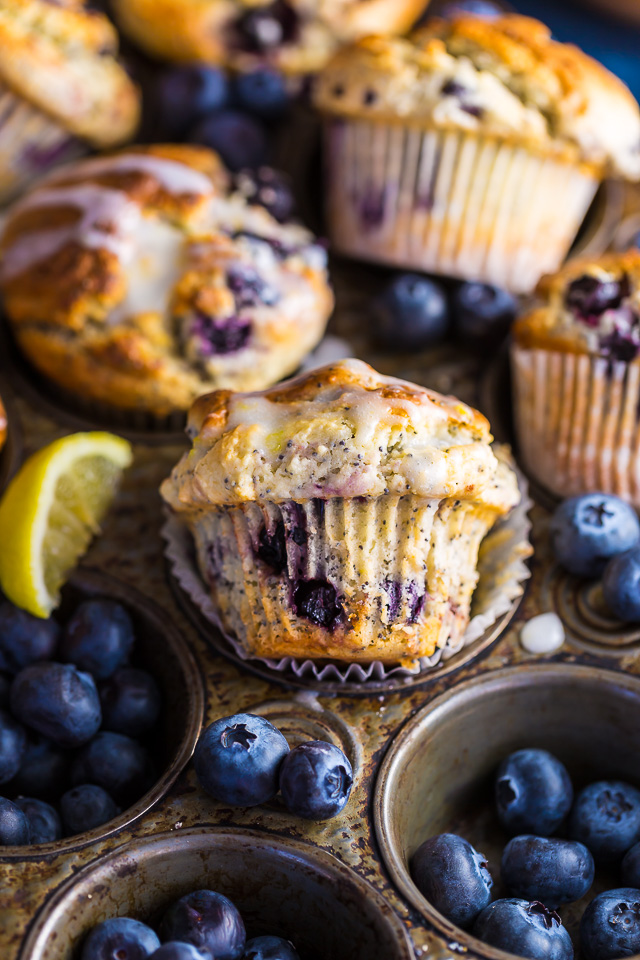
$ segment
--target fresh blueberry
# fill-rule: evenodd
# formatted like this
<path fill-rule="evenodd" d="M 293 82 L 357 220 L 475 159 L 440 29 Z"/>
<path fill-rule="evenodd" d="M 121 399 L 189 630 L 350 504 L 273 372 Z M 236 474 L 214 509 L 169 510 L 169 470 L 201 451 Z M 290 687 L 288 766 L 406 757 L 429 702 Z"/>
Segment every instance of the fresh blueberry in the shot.
<path fill-rule="evenodd" d="M 567 499 L 555 509 L 550 528 L 551 544 L 558 563 L 575 576 L 595 578 L 601 576 L 608 561 L 613 557 L 628 550 L 635 545 L 640 537 L 640 523 L 635 512 L 631 506 L 613 495 L 598 493 L 593 493 Z"/>
<path fill-rule="evenodd" d="M 60 626 L 54 620 L 37 618 L 7 602 L 1 602 L 0 607 L 0 669 L 12 674 L 17 673 L 25 667 L 37 661 L 48 660 L 53 658 L 60 633 Z"/>
<path fill-rule="evenodd" d="M 23 811 L 13 802 L 0 796 L 0 846 L 26 845 L 31 842 L 29 820 Z"/>
<path fill-rule="evenodd" d="M 335 745 L 322 741 L 306 741 L 294 748 L 285 758 L 280 771 L 280 787 L 285 805 L 290 812 L 305 819 L 324 820 L 339 814 L 348 801 L 353 783 L 353 775 L 351 765 L 344 753 Z"/>
<path fill-rule="evenodd" d="M 11 678 L 5 674 L 0 673 L 0 709 L 3 709 L 9 706 L 10 689 L 11 683 Z"/>
<path fill-rule="evenodd" d="M 447 301 L 444 291 L 438 283 L 421 275 L 407 273 L 396 276 L 372 305 L 374 318 L 376 322 L 376 335 L 381 344 L 389 349 L 402 350 L 422 349 L 440 342 L 446 335 L 449 323 L 449 315 Z"/>
<path fill-rule="evenodd" d="M 174 141 L 183 139 L 191 128 L 205 116 L 211 112 L 223 109 L 228 104 L 229 94 L 229 85 L 225 74 L 220 70 L 200 64 L 189 64 L 177 66 L 163 70 L 150 91 L 150 100 L 156 138 Z"/>
<path fill-rule="evenodd" d="M 60 811 L 64 827 L 67 835 L 74 835 L 91 830 L 116 817 L 120 811 L 114 801 L 103 788 L 93 784 L 83 784 L 69 790 L 60 798 Z"/>
<path fill-rule="evenodd" d="M 192 129 L 189 140 L 196 143 L 202 144 L 217 152 L 227 167 L 232 171 L 238 171 L 246 167 L 251 168 L 258 167 L 264 163 L 267 155 L 267 138 L 265 129 L 256 118 L 236 110 L 226 110 L 208 115 Z"/>
<path fill-rule="evenodd" d="M 86 601 L 78 607 L 66 627 L 60 645 L 60 660 L 74 664 L 80 669 L 90 673 L 99 680 L 108 678 L 116 669 L 124 664 L 128 658 L 134 643 L 134 634 L 131 619 L 124 607 L 114 601 L 100 599 Z"/>
<path fill-rule="evenodd" d="M 99 729 L 101 721 L 101 712 L 98 694 L 93 678 L 89 674 L 79 672 L 74 665 L 44 662 L 28 666 L 17 675 L 12 685 L 10 701 L 13 714 L 27 726 L 51 740 L 56 745 L 66 747 L 76 747 L 88 741 Z"/>
<path fill-rule="evenodd" d="M 465 345 L 472 347 L 479 345 L 493 346 L 505 336 L 515 316 L 518 306 L 516 298 L 504 289 L 477 282 L 467 282 L 459 285 L 453 296 L 453 309 L 454 325 L 457 337 Z"/>
<path fill-rule="evenodd" d="M 246 938 L 244 924 L 239 912 L 232 902 L 224 896 L 211 890 L 204 889 L 187 894 L 170 907 L 163 919 L 161 927 L 162 938 L 165 942 L 175 940 L 187 942 L 204 951 L 208 951 L 217 960 L 238 960 L 243 954 Z"/>
<path fill-rule="evenodd" d="M 569 821 L 569 837 L 579 841 L 589 848 L 597 864 L 619 862 L 624 855 L 640 838 L 640 791 L 626 783 L 619 781 L 600 781 L 589 785 L 577 795 Z"/>
<path fill-rule="evenodd" d="M 471 15 L 488 19 L 494 19 L 504 14 L 505 10 L 501 4 L 492 2 L 489 0 L 453 0 L 449 2 L 440 10 L 440 15 L 448 19 L 453 19 L 459 16 Z"/>
<path fill-rule="evenodd" d="M 266 935 L 254 938 L 246 942 L 243 960 L 300 960 L 299 955 L 291 942 L 279 937 Z"/>
<path fill-rule="evenodd" d="M 94 927 L 85 940 L 79 960 L 145 960 L 160 947 L 160 940 L 152 929 L 139 921 L 126 917 L 117 917 L 106 920 Z"/>
<path fill-rule="evenodd" d="M 418 848 L 411 859 L 411 875 L 416 885 L 425 898 L 444 916 L 459 927 L 468 928 L 478 915 L 490 902 L 493 883 L 485 857 L 476 851 L 468 841 L 457 835 L 445 833 L 426 840 Z"/>
<path fill-rule="evenodd" d="M 148 672 L 130 667 L 124 667 L 119 669 L 107 680 L 100 685 L 99 692 L 103 718 L 102 725 L 104 729 L 134 737 L 139 737 L 149 732 L 158 721 L 161 707 L 161 696 L 155 680 Z"/>
<path fill-rule="evenodd" d="M 521 899 L 507 898 L 495 901 L 484 909 L 475 922 L 472 932 L 477 938 L 490 945 L 515 955 L 533 960 L 573 960 L 573 948 L 571 939 L 558 914 L 536 901 L 530 902 Z"/>
<path fill-rule="evenodd" d="M 640 841 L 628 850 L 623 859 L 622 864 L 622 879 L 627 886 L 636 888 L 640 888 Z"/>
<path fill-rule="evenodd" d="M 289 746 L 283 735 L 265 718 L 248 714 L 240 714 L 219 719 L 208 726 L 199 739 L 194 756 L 196 774 L 203 789 L 217 800 L 228 805 L 248 807 L 264 803 L 273 798 L 278 791 L 278 777 L 281 764 L 289 752 Z"/>
<path fill-rule="evenodd" d="M 241 108 L 262 118 L 269 120 L 281 117 L 285 112 L 289 104 L 289 96 L 283 74 L 269 67 L 262 67 L 250 72 L 240 74 L 235 83 L 235 93 Z"/>
<path fill-rule="evenodd" d="M 605 569 L 602 580 L 602 588 L 605 601 L 612 614 L 621 621 L 631 623 L 640 621 L 640 547 L 636 546 L 612 558 L 608 563 Z"/>
<path fill-rule="evenodd" d="M 7 783 L 17 774 L 26 748 L 27 735 L 23 726 L 4 710 L 0 710 L 0 784 Z"/>
<path fill-rule="evenodd" d="M 551 835 L 560 825 L 571 808 L 573 793 L 571 781 L 564 765 L 547 751 L 536 749 L 523 749 L 515 752 L 506 758 L 499 767 L 495 787 L 495 792 L 498 816 L 503 827 L 512 835 L 529 832 L 541 836 Z"/>
<path fill-rule="evenodd" d="M 632 888 L 621 888 L 604 892 L 595 897 L 587 907 L 583 915 L 580 927 L 580 940 L 583 954 L 586 960 L 613 960 L 617 958 L 631 956 L 640 952 L 640 889 Z"/>
<path fill-rule="evenodd" d="M 68 784 L 70 762 L 70 755 L 57 747 L 48 740 L 35 734 L 29 734 L 19 770 L 11 786 L 17 791 L 26 796 L 32 796 L 49 801 L 57 800 Z"/>
<path fill-rule="evenodd" d="M 236 21 L 233 31 L 236 44 L 239 48 L 251 53 L 263 54 L 294 41 L 298 36 L 300 24 L 299 16 L 294 8 L 284 0 L 276 0 L 269 4 L 249 7 Z"/>
<path fill-rule="evenodd" d="M 267 166 L 261 166 L 254 170 L 240 170 L 235 179 L 235 187 L 249 203 L 264 207 L 279 223 L 284 223 L 292 217 L 295 204 L 290 180 L 287 175 Z"/>
<path fill-rule="evenodd" d="M 173 941 L 164 944 L 150 956 L 149 960 L 210 960 L 211 954 L 204 954 L 191 944 L 182 941 Z"/>
<path fill-rule="evenodd" d="M 127 805 L 141 797 L 154 782 L 154 770 L 148 751 L 137 741 L 125 735 L 101 730 L 93 739 L 80 750 L 71 767 L 71 780 L 74 785 L 92 783 L 102 787 L 118 802 Z"/>
<path fill-rule="evenodd" d="M 504 849 L 501 865 L 502 880 L 511 895 L 532 901 L 541 901 L 547 906 L 554 909 L 561 904 L 573 902 L 582 898 L 592 886 L 595 869 L 593 858 L 588 848 L 581 843 L 568 840 L 523 835 L 512 838 Z"/>
<path fill-rule="evenodd" d="M 597 326 L 601 315 L 607 310 L 619 308 L 624 297 L 629 296 L 630 288 L 629 281 L 626 275 L 619 281 L 613 280 L 602 280 L 594 276 L 584 275 L 573 280 L 568 286 L 565 296 L 565 305 L 581 320 L 590 326 Z"/>
<path fill-rule="evenodd" d="M 56 810 L 50 805 L 38 799 L 23 797 L 18 797 L 14 802 L 25 814 L 29 822 L 31 843 L 46 843 L 60 839 L 62 832 L 60 819 Z"/>

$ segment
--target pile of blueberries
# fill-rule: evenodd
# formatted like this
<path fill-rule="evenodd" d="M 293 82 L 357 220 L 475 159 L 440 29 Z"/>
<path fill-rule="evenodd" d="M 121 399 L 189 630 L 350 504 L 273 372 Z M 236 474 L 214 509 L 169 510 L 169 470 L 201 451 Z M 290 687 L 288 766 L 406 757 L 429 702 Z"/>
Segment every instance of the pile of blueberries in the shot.
<path fill-rule="evenodd" d="M 20 845 L 49 842 L 90 830 L 110 820 L 145 793 L 157 778 L 145 739 L 157 724 L 161 710 L 161 695 L 152 675 L 128 664 L 135 645 L 134 627 L 126 608 L 109 599 L 91 599 L 80 603 L 64 626 L 53 619 L 39 620 L 6 601 L 0 602 L 0 794 L 0 845 Z"/>
<path fill-rule="evenodd" d="M 586 907 L 580 925 L 580 945 L 584 960 L 611 960 L 640 953 L 640 790 L 622 781 L 600 781 L 589 784 L 575 796 L 571 780 L 565 766 L 546 750 L 524 749 L 511 754 L 500 764 L 495 783 L 495 803 L 499 822 L 512 839 L 504 846 L 499 875 L 508 896 L 491 902 L 493 881 L 486 859 L 463 837 L 447 833 L 426 840 L 411 858 L 411 873 L 416 886 L 442 915 L 490 945 L 531 960 L 573 960 L 573 943 L 556 910 L 559 906 L 581 900 L 592 888 L 596 867 L 618 870 L 625 886 L 600 893 Z"/>
<path fill-rule="evenodd" d="M 348 801 L 353 783 L 352 767 L 346 755 L 334 744 L 324 741 L 306 741 L 291 749 L 283 734 L 266 719 L 258 715 L 239 714 L 214 721 L 201 735 L 194 756 L 196 774 L 203 789 L 215 799 L 230 806 L 249 807 L 263 804 L 273 799 L 280 791 L 285 805 L 290 813 L 311 820 L 326 820 L 339 814 Z"/>
<path fill-rule="evenodd" d="M 129 917 L 112 918 L 94 927 L 84 942 L 80 960 L 113 960 L 120 957 L 135 960 L 242 960 L 299 960 L 299 955 L 290 941 L 272 935 L 260 936 L 247 940 L 244 922 L 236 906 L 226 896 L 208 889 L 201 889 L 183 896 L 167 910 L 156 933 L 150 926 Z"/>
<path fill-rule="evenodd" d="M 578 577 L 591 579 L 602 578 L 602 590 L 606 604 L 612 614 L 623 622 L 640 622 L 640 522 L 633 508 L 616 496 L 602 493 L 592 493 L 566 499 L 555 511 L 550 526 L 551 545 L 558 563 L 570 573 Z"/>

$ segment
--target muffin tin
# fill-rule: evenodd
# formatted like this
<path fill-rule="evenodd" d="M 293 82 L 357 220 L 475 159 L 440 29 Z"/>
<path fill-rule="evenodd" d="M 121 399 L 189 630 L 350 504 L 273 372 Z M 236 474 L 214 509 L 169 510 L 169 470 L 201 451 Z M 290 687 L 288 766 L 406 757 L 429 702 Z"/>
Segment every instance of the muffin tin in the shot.
<path fill-rule="evenodd" d="M 176 895 L 208 884 L 235 898 L 253 932 L 279 932 L 297 942 L 303 960 L 408 960 L 428 953 L 436 960 L 462 951 L 473 957 L 500 957 L 499 953 L 461 933 L 436 914 L 412 886 L 406 859 L 429 831 L 458 828 L 490 856 L 497 842 L 484 805 L 469 819 L 466 804 L 471 793 L 484 798 L 491 770 L 509 749 L 527 745 L 546 746 L 567 761 L 578 782 L 589 776 L 614 774 L 634 780 L 640 743 L 640 630 L 624 628 L 606 618 L 597 593 L 563 576 L 551 562 L 546 533 L 549 503 L 541 499 L 532 507 L 534 553 L 530 586 L 519 608 L 511 611 L 474 651 L 418 680 L 384 685 L 301 684 L 222 656 L 219 640 L 170 584 L 160 532 L 163 521 L 158 487 L 181 453 L 178 445 L 140 443 L 105 527 L 67 591 L 68 598 L 98 592 L 123 600 L 138 621 L 142 652 L 170 695 L 166 724 L 158 745 L 165 757 L 165 775 L 136 806 L 94 833 L 39 847 L 0 848 L 0 956 L 5 960 L 77 960 L 79 940 L 92 924 L 113 915 L 132 913 L 151 921 Z M 342 815 L 320 824 L 289 816 L 279 799 L 253 809 L 231 809 L 203 795 L 188 760 L 200 726 L 204 684 L 204 723 L 241 710 L 260 713 L 279 725 L 292 744 L 311 738 L 328 739 L 343 747 L 354 768 L 355 786 Z M 419 381 L 485 408 L 487 397 L 503 408 L 509 397 L 486 382 L 482 399 L 478 390 L 484 362 L 449 346 L 424 355 L 379 356 L 370 349 L 363 320 L 372 288 L 385 274 L 339 263 L 334 271 L 338 307 L 331 331 L 350 340 L 355 354 L 387 373 Z M 517 638 L 523 621 L 549 608 L 562 613 L 568 638 L 560 652 L 548 657 L 526 654 Z M 62 431 L 56 407 L 44 405 L 16 379 L 27 449 L 34 450 Z"/>

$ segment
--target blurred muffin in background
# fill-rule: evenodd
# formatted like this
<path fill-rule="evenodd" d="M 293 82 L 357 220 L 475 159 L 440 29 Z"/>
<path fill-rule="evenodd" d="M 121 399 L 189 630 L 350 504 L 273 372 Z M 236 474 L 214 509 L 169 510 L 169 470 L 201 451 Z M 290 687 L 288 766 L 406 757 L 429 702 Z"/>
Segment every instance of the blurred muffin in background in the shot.
<path fill-rule="evenodd" d="M 91 148 L 104 149 L 126 142 L 134 135 L 139 121 L 140 101 L 138 90 L 117 59 L 118 37 L 111 23 L 101 13 L 86 8 L 82 0 L 3 0 L 0 24 L 0 203 L 21 192 L 29 182 L 43 175 L 52 167 L 87 152 Z"/>
<path fill-rule="evenodd" d="M 609 174 L 635 180 L 640 177 L 640 108 L 623 83 L 575 46 L 554 42 L 547 27 L 536 20 L 509 14 L 492 18 L 461 15 L 449 20 L 432 18 L 409 38 L 369 37 L 340 50 L 319 76 L 314 93 L 317 105 L 326 118 L 327 208 L 331 240 L 338 251 L 354 257 L 494 284 L 518 293 L 532 290 L 542 274 L 559 269 L 601 180 Z"/>

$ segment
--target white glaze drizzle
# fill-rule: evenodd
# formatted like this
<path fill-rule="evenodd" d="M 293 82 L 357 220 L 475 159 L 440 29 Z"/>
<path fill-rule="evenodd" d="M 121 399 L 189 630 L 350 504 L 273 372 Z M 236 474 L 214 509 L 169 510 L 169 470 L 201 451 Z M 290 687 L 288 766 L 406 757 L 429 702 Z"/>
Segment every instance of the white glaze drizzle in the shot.
<path fill-rule="evenodd" d="M 83 184 L 72 187 L 37 191 L 26 198 L 15 207 L 15 214 L 42 207 L 76 207 L 81 214 L 75 222 L 47 230 L 28 232 L 17 237 L 5 252 L 1 267 L 1 278 L 5 282 L 53 255 L 68 243 L 74 241 L 88 248 L 110 250 L 125 264 L 132 257 L 135 232 L 141 217 L 141 210 L 125 193 L 91 184 Z"/>
<path fill-rule="evenodd" d="M 107 175 L 111 173 L 131 173 L 140 172 L 148 174 L 156 179 L 165 190 L 174 195 L 210 195 L 213 191 L 212 181 L 204 174 L 183 163 L 165 158 L 144 154 L 131 153 L 112 157 L 94 158 L 81 162 L 66 170 L 64 168 L 54 174 L 49 183 L 65 178 L 71 173 L 75 177 Z"/>

